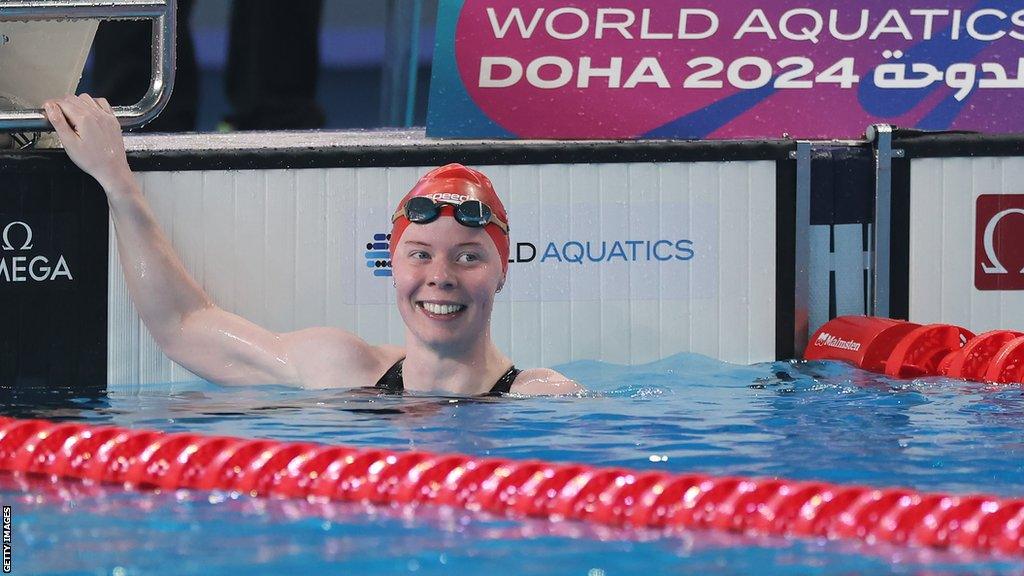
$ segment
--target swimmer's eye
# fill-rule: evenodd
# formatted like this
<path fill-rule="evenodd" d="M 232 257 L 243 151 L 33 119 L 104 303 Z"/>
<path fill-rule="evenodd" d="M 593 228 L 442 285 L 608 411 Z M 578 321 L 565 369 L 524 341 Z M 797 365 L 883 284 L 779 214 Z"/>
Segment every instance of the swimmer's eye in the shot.
<path fill-rule="evenodd" d="M 417 250 L 409 253 L 409 257 L 412 259 L 421 260 L 430 260 L 430 255 L 426 252 L 421 250 Z"/>
<path fill-rule="evenodd" d="M 458 256 L 457 262 L 464 263 L 473 263 L 480 262 L 482 259 L 480 255 L 475 253 L 467 252 L 468 253 L 463 253 Z"/>

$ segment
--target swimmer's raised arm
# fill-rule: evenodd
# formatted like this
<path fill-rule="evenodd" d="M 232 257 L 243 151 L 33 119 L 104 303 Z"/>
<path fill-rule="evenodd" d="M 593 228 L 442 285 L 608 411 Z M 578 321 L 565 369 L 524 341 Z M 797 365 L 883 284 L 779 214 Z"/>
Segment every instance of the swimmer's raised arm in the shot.
<path fill-rule="evenodd" d="M 217 307 L 203 289 L 189 274 L 161 229 L 128 165 L 120 125 L 106 101 L 83 94 L 46 102 L 44 109 L 71 159 L 81 168 L 96 179 L 106 192 L 115 230 L 121 262 L 132 299 L 149 331 L 170 358 L 201 377 L 223 384 L 280 384 L 324 386 L 326 377 L 331 379 L 331 385 L 361 385 L 362 374 L 375 374 L 386 359 L 378 358 L 380 351 L 352 334 L 339 329 L 319 328 L 284 334 L 275 333 Z M 344 369 L 346 378 L 322 369 L 326 365 Z"/>

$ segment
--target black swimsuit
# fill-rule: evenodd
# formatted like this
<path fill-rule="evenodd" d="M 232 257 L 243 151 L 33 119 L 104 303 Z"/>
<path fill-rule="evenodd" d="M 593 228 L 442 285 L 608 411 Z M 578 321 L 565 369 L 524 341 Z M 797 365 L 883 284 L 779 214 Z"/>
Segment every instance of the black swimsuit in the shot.
<path fill-rule="evenodd" d="M 404 357 L 395 363 L 380 379 L 375 386 L 376 389 L 380 389 L 390 393 L 400 393 L 404 391 L 403 369 Z M 491 389 L 485 396 L 498 396 L 510 392 L 511 386 L 521 371 L 513 366 L 502 375 Z"/>

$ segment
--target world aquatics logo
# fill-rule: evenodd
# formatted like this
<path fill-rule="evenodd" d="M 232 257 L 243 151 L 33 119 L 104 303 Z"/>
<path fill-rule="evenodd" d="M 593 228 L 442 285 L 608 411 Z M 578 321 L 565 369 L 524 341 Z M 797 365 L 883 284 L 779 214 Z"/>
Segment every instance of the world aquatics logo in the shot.
<path fill-rule="evenodd" d="M 390 245 L 391 234 L 387 233 L 378 233 L 373 235 L 373 242 L 366 242 L 366 250 L 365 255 L 367 268 L 371 269 L 374 276 L 383 277 L 388 277 L 392 276 Z"/>

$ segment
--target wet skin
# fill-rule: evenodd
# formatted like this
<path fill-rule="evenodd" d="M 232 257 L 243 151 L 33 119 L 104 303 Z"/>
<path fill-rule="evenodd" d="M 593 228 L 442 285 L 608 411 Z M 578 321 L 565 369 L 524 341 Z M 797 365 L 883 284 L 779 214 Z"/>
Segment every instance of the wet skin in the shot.
<path fill-rule="evenodd" d="M 482 229 L 463 226 L 450 217 L 442 217 L 428 224 L 410 226 L 402 236 L 393 261 L 398 308 L 410 334 L 423 345 L 447 354 L 458 354 L 468 352 L 489 334 L 491 314 L 495 297 L 504 280 L 499 254 L 491 239 Z"/>

